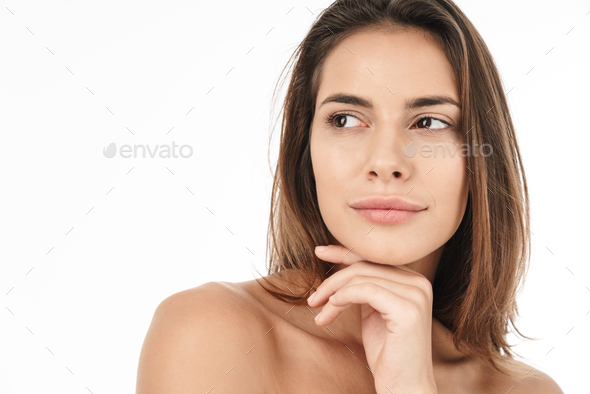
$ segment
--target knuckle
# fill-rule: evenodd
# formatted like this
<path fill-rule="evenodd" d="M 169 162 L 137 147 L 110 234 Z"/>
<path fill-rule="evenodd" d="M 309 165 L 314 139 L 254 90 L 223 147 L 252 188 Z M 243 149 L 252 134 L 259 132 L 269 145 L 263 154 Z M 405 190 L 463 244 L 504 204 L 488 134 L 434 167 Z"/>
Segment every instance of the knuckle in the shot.
<path fill-rule="evenodd" d="M 419 310 L 413 302 L 407 301 L 409 302 L 404 303 L 403 308 L 402 306 L 403 312 L 405 317 L 411 321 L 419 320 L 420 316 L 420 312 Z"/>
<path fill-rule="evenodd" d="M 415 301 L 421 302 L 425 297 L 424 291 L 422 288 L 416 287 L 411 287 L 411 289 L 409 290 L 411 294 L 411 299 Z"/>
<path fill-rule="evenodd" d="M 349 282 L 349 284 L 357 284 L 365 282 L 369 281 L 367 280 L 370 278 L 364 275 L 355 275 Z"/>
<path fill-rule="evenodd" d="M 372 294 L 376 292 L 376 285 L 370 282 L 364 282 L 360 284 L 360 290 L 367 293 Z"/>
<path fill-rule="evenodd" d="M 417 279 L 417 286 L 421 291 L 427 298 L 431 299 L 433 291 L 431 282 L 425 277 L 422 276 Z"/>

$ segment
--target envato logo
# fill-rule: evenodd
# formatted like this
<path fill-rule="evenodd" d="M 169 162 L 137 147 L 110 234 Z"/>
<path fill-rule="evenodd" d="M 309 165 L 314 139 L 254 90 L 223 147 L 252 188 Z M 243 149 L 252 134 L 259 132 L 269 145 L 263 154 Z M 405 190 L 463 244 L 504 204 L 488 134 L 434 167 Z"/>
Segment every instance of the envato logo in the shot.
<path fill-rule="evenodd" d="M 156 145 L 153 149 L 148 145 L 121 145 L 118 151 L 115 143 L 110 144 L 105 148 L 103 148 L 103 153 L 106 158 L 113 158 L 118 154 L 124 158 L 138 158 L 138 151 L 141 150 L 141 154 L 143 158 L 146 158 L 146 152 L 153 159 L 157 153 L 160 158 L 188 158 L 192 156 L 193 150 L 190 145 L 182 145 L 178 147 L 173 140 L 171 145 Z M 178 155 L 176 149 L 176 148 L 178 148 Z"/>
<path fill-rule="evenodd" d="M 403 151 L 405 156 L 410 158 L 415 156 L 418 151 L 420 152 L 420 156 L 430 158 L 430 153 L 434 153 L 433 157 L 437 157 L 438 148 L 442 148 L 442 157 L 446 157 L 445 150 L 449 153 L 450 157 L 454 157 L 459 150 L 459 156 L 464 157 L 471 156 L 476 157 L 480 156 L 487 157 L 491 156 L 493 152 L 493 147 L 487 143 L 479 145 L 473 141 L 471 145 L 463 143 L 464 144 L 455 144 L 454 149 L 450 150 L 449 145 L 435 144 L 436 145 L 427 144 L 423 144 L 418 148 L 415 142 L 411 142 Z"/>

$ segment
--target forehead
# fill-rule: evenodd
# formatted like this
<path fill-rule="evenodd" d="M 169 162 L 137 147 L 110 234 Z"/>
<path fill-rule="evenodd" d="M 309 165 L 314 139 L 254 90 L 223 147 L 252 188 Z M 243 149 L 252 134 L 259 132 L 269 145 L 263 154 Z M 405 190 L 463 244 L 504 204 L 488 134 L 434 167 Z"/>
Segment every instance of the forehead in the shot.
<path fill-rule="evenodd" d="M 327 57 L 321 72 L 318 93 L 318 106 L 321 98 L 336 92 L 344 91 L 365 96 L 382 97 L 391 100 L 392 93 L 400 99 L 426 94 L 446 94 L 459 101 L 452 67 L 436 40 L 423 31 L 416 29 L 400 29 L 396 31 L 368 31 L 358 32 L 346 38 L 335 47 Z"/>

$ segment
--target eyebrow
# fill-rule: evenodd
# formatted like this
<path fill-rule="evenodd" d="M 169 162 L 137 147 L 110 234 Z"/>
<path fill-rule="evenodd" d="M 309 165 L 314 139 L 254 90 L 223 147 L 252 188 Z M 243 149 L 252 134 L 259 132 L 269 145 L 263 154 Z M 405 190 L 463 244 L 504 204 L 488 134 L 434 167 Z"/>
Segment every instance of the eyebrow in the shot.
<path fill-rule="evenodd" d="M 423 97 L 411 99 L 406 101 L 405 106 L 410 109 L 446 104 L 454 105 L 461 109 L 460 104 L 450 97 L 441 95 L 432 95 Z M 373 103 L 368 99 L 353 95 L 340 93 L 336 93 L 329 96 L 321 103 L 320 107 L 331 102 L 353 105 L 370 109 L 374 107 Z"/>

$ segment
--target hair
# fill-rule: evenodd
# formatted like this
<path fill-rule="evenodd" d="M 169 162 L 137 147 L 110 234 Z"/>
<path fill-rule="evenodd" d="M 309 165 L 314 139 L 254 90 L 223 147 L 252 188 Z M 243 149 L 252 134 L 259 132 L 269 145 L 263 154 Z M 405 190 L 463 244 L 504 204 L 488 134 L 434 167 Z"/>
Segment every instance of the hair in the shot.
<path fill-rule="evenodd" d="M 420 29 L 436 40 L 444 52 L 453 69 L 461 104 L 460 133 L 465 142 L 469 136 L 478 145 L 491 144 L 494 153 L 488 157 L 467 155 L 468 195 L 464 216 L 454 235 L 446 242 L 433 283 L 433 316 L 450 330 L 456 347 L 483 359 L 498 371 L 511 376 L 517 370 L 506 366 L 515 354 L 506 338 L 510 322 L 517 333 L 526 338 L 514 325 L 515 317 L 519 315 L 516 300 L 528 268 L 530 249 L 528 191 L 519 148 L 500 76 L 489 50 L 479 33 L 458 6 L 450 0 L 338 0 L 322 11 L 281 72 L 280 79 L 289 64 L 295 63 L 282 108 L 283 112 L 279 153 L 273 182 L 266 254 L 268 273 L 297 269 L 296 278 L 311 290 L 318 279 L 325 280 L 332 264 L 321 260 L 314 253 L 315 246 L 329 244 L 330 234 L 322 219 L 318 204 L 310 153 L 310 132 L 323 65 L 330 51 L 345 38 L 362 31 L 395 32 L 401 29 Z M 255 280 L 273 297 L 300 306 L 306 304 L 306 294 L 288 292 L 263 277 Z M 260 280 L 268 283 L 268 289 Z"/>

